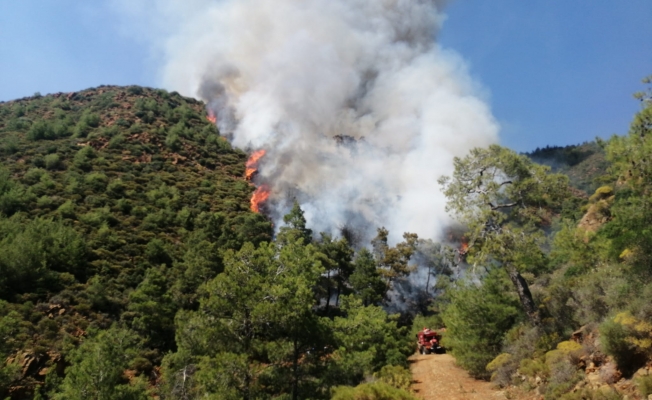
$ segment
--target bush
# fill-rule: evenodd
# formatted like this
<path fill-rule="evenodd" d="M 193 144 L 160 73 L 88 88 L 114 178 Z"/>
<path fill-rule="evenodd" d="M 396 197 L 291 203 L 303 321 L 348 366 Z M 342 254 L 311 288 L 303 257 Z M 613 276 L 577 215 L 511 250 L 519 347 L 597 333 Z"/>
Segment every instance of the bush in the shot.
<path fill-rule="evenodd" d="M 600 327 L 601 343 L 604 351 L 613 357 L 621 371 L 626 375 L 630 375 L 644 365 L 648 356 L 652 349 L 652 326 L 649 322 L 641 320 L 633 316 L 628 312 L 620 312 L 613 318 L 606 320 Z"/>
<path fill-rule="evenodd" d="M 139 86 L 130 86 L 127 88 L 127 92 L 132 95 L 142 95 L 143 93 L 143 88 Z"/>
<path fill-rule="evenodd" d="M 50 154 L 46 156 L 45 157 L 45 165 L 46 169 L 51 170 L 56 170 L 60 168 L 61 166 L 61 161 L 60 157 L 56 154 Z"/>
<path fill-rule="evenodd" d="M 402 389 L 408 391 L 410 388 L 412 377 L 411 372 L 406 368 L 401 366 L 393 365 L 387 365 L 382 367 L 382 369 L 374 374 L 374 377 L 381 382 L 388 384 L 398 389 Z"/>
<path fill-rule="evenodd" d="M 595 191 L 595 192 L 589 199 L 590 203 L 595 203 L 599 201 L 600 200 L 604 200 L 614 195 L 614 191 L 612 187 L 610 186 L 603 186 L 599 188 Z"/>
<path fill-rule="evenodd" d="M 490 375 L 486 369 L 487 364 L 493 360 L 501 351 L 503 340 L 507 331 L 521 318 L 520 306 L 517 298 L 512 293 L 512 289 L 504 269 L 494 269 L 485 278 L 481 286 L 477 286 L 473 283 L 462 283 L 456 288 L 451 288 L 447 294 L 451 302 L 442 313 L 443 320 L 447 328 L 446 335 L 441 342 L 455 357 L 459 365 L 468 371 L 473 377 L 487 379 Z"/>
<path fill-rule="evenodd" d="M 652 376 L 650 375 L 646 375 L 648 376 L 643 376 L 639 377 L 635 380 L 637 385 L 637 387 L 640 393 L 644 398 L 648 398 L 648 396 L 652 394 Z"/>
<path fill-rule="evenodd" d="M 169 132 L 166 138 L 165 143 L 168 148 L 173 151 L 178 151 L 180 148 L 181 142 L 178 134 L 174 133 L 175 132 Z"/>
<path fill-rule="evenodd" d="M 413 395 L 406 391 L 401 389 L 398 389 L 388 384 L 381 382 L 375 382 L 373 383 L 362 384 L 355 387 L 345 386 L 341 386 L 334 389 L 332 393 L 332 400 L 417 400 Z"/>
<path fill-rule="evenodd" d="M 76 153 L 73 159 L 73 166 L 83 171 L 90 171 L 92 168 L 92 160 L 97 157 L 94 149 L 90 146 L 84 146 Z"/>
<path fill-rule="evenodd" d="M 55 132 L 52 126 L 49 122 L 45 121 L 39 121 L 32 125 L 26 136 L 28 140 L 32 140 L 33 141 L 46 139 L 47 140 L 52 140 L 56 138 Z"/>
<path fill-rule="evenodd" d="M 126 140 L 125 136 L 121 133 L 112 137 L 109 143 L 108 147 L 111 149 L 118 149 L 122 147 Z"/>
<path fill-rule="evenodd" d="M 98 172 L 93 173 L 89 174 L 85 177 L 85 184 L 89 187 L 96 192 L 103 192 L 105 189 L 108 182 L 108 178 L 105 174 Z"/>
<path fill-rule="evenodd" d="M 4 138 L 4 143 L 2 146 L 2 151 L 6 154 L 14 154 L 18 152 L 19 148 L 19 142 L 17 136 L 12 135 Z"/>
<path fill-rule="evenodd" d="M 74 203 L 70 200 L 68 200 L 62 204 L 57 210 L 58 213 L 64 218 L 74 219 L 75 217 L 75 207 Z"/>

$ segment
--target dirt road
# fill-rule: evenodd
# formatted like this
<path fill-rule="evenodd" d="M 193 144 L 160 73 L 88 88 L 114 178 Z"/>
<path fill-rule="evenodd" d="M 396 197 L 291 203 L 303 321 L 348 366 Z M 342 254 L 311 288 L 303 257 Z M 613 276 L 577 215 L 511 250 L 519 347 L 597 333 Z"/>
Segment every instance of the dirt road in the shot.
<path fill-rule="evenodd" d="M 447 354 L 439 354 L 423 355 L 417 354 L 410 357 L 411 367 L 413 378 L 413 386 L 416 396 L 424 400 L 455 400 L 506 399 L 504 392 L 493 389 L 490 383 L 476 380 L 470 377 L 467 372 L 456 366 L 453 357 Z"/>

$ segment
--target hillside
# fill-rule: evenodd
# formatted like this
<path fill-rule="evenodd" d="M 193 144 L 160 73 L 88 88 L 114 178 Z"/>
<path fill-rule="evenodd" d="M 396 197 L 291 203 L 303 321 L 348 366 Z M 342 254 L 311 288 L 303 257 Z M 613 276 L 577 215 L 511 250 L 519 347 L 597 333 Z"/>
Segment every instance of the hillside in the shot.
<path fill-rule="evenodd" d="M 104 86 L 75 93 L 31 97 L 0 104 L 0 214 L 0 316 L 11 316 L 12 326 L 0 327 L 6 350 L 20 367 L 19 376 L 9 391 L 14 399 L 28 396 L 56 366 L 60 374 L 65 366 L 61 354 L 89 331 L 107 328 L 114 320 L 133 321 L 147 313 L 146 305 L 136 306 L 133 294 L 149 269 L 163 265 L 172 287 L 170 294 L 178 305 L 196 307 L 196 290 L 199 284 L 220 272 L 222 267 L 214 248 L 238 248 L 246 241 L 257 243 L 271 238 L 271 225 L 265 218 L 249 211 L 249 198 L 254 189 L 244 178 L 246 154 L 231 147 L 206 118 L 203 103 L 169 92 L 138 87 Z M 142 354 L 141 369 L 147 370 L 159 363 L 163 354 L 175 347 L 171 313 L 166 321 L 161 321 L 156 334 L 149 337 L 148 350 Z"/>
<path fill-rule="evenodd" d="M 210 121 L 201 102 L 157 89 L 105 86 L 76 93 L 41 95 L 0 104 L 0 361 L 0 399 L 201 399 L 352 399 L 412 398 L 429 394 L 431 386 L 411 385 L 408 357 L 414 352 L 413 336 L 424 327 L 445 328 L 442 343 L 452 357 L 442 357 L 452 369 L 453 360 L 473 378 L 490 380 L 506 394 L 546 399 L 642 399 L 652 393 L 652 309 L 647 298 L 652 291 L 652 233 L 652 171 L 648 160 L 651 149 L 652 93 L 641 94 L 643 108 L 634 119 L 628 136 L 611 138 L 607 143 L 539 149 L 525 156 L 496 145 L 472 150 L 466 157 L 456 159 L 453 175 L 440 179 L 450 209 L 466 231 L 439 244 L 406 231 L 403 242 L 389 245 L 389 232 L 380 226 L 369 246 L 354 246 L 345 238 L 311 231 L 297 201 L 276 228 L 262 215 L 251 211 L 254 186 L 248 179 L 260 154 L 233 149 Z M 390 316 L 394 299 L 409 294 L 414 283 L 425 278 L 428 286 L 421 305 Z M 493 393 L 487 385 L 451 369 L 452 384 L 439 388 L 457 395 L 462 384 L 480 393 Z M 412 366 L 417 381 L 443 375 L 423 363 Z M 553 172 L 533 161 L 553 166 Z"/>
<path fill-rule="evenodd" d="M 387 230 L 379 229 L 373 252 L 353 249 L 346 239 L 313 234 L 296 202 L 273 238 L 272 225 L 263 215 L 250 211 L 254 186 L 247 178 L 248 154 L 231 147 L 205 115 L 204 103 L 165 91 L 136 87 L 105 86 L 73 93 L 36 96 L 0 104 L 0 302 L 0 387 L 0 399 L 102 399 L 273 398 L 330 398 L 336 391 L 376 390 L 410 398 L 405 385 L 388 384 L 398 377 L 405 383 L 412 345 L 398 319 L 382 309 L 394 281 L 409 273 L 408 261 L 416 249 L 416 235 L 405 235 L 406 242 L 389 247 Z M 354 388 L 378 373 L 382 382 Z"/>
<path fill-rule="evenodd" d="M 537 163 L 550 166 L 553 172 L 558 173 L 562 173 L 568 176 L 572 185 L 588 194 L 593 193 L 597 188 L 601 186 L 600 178 L 605 175 L 608 165 L 605 155 L 604 149 L 596 142 L 586 142 L 580 145 L 558 146 L 547 146 L 544 148 L 538 148 L 531 152 L 524 154 Z"/>

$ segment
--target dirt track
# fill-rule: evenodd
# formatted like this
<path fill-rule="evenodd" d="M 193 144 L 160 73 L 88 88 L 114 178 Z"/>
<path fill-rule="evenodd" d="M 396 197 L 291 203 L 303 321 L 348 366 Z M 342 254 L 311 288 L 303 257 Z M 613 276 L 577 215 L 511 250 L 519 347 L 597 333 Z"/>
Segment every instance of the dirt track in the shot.
<path fill-rule="evenodd" d="M 497 399 L 506 399 L 504 392 L 493 389 L 490 383 L 473 379 L 463 370 L 455 365 L 455 361 L 453 357 L 447 354 L 436 354 L 426 355 L 414 354 L 410 359 L 413 378 L 413 386 L 416 396 L 424 400 L 464 400 Z"/>

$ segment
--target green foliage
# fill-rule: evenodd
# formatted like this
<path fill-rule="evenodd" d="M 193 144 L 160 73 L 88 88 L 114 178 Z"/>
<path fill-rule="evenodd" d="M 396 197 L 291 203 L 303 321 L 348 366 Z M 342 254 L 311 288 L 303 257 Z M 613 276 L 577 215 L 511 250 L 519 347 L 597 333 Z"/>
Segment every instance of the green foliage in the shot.
<path fill-rule="evenodd" d="M 406 330 L 397 326 L 396 320 L 390 317 L 378 306 L 364 306 L 361 300 L 350 297 L 344 297 L 342 303 L 342 310 L 346 313 L 344 317 L 334 317 L 334 330 L 335 340 L 339 345 L 333 356 L 339 361 L 331 367 L 330 373 L 336 381 L 354 384 L 375 371 L 379 371 L 383 366 L 388 365 L 406 366 L 406 356 L 413 352 L 411 340 L 406 334 Z"/>
<path fill-rule="evenodd" d="M 13 295 L 31 291 L 37 293 L 43 290 L 58 290 L 63 280 L 67 280 L 64 274 L 72 274 L 81 279 L 85 274 L 87 248 L 81 236 L 72 229 L 59 222 L 43 219 L 26 222 L 16 218 L 10 219 L 0 219 L 0 291 L 2 298 L 11 299 Z"/>
<path fill-rule="evenodd" d="M 652 325 L 650 322 L 637 318 L 628 312 L 621 312 L 614 317 L 609 319 L 602 323 L 600 327 L 601 341 L 603 349 L 606 353 L 612 356 L 619 366 L 626 374 L 630 374 L 634 372 L 645 363 L 646 359 L 652 354 Z"/>
<path fill-rule="evenodd" d="M 505 267 L 520 299 L 522 307 L 534 325 L 540 324 L 540 316 L 526 280 L 522 277 L 521 272 L 541 273 L 546 263 L 544 251 L 545 237 L 543 229 L 551 224 L 554 213 L 561 211 L 563 200 L 569 195 L 568 178 L 563 175 L 550 173 L 550 168 L 535 164 L 525 157 L 493 144 L 487 149 L 473 149 L 467 157 L 454 159 L 455 170 L 452 177 L 442 177 L 439 181 L 447 198 L 447 209 L 470 230 L 467 234 L 470 240 L 469 262 L 482 264 L 497 262 Z"/>
<path fill-rule="evenodd" d="M 51 140 L 56 138 L 56 135 L 52 126 L 49 122 L 45 121 L 39 121 L 31 126 L 27 134 L 27 139 L 33 141 L 46 139 Z"/>
<path fill-rule="evenodd" d="M 307 244 L 312 242 L 312 230 L 306 228 L 306 221 L 303 210 L 302 211 L 297 201 L 295 201 L 292 208 L 288 214 L 284 216 L 285 226 L 280 228 L 278 240 L 283 243 L 284 241 L 291 242 L 300 239 Z"/>
<path fill-rule="evenodd" d="M 408 263 L 415 251 L 418 238 L 416 234 L 406 233 L 403 236 L 405 241 L 397 244 L 394 248 L 388 245 L 388 236 L 389 232 L 383 227 L 378 229 L 378 235 L 372 241 L 373 253 L 381 273 L 388 283 L 400 277 L 408 274 L 411 270 Z"/>
<path fill-rule="evenodd" d="M 129 296 L 129 304 L 127 308 L 127 312 L 123 314 L 123 319 L 127 321 L 132 329 L 147 339 L 150 346 L 165 351 L 174 347 L 174 316 L 177 310 L 168 291 L 167 268 L 163 265 L 148 269 L 143 280 Z"/>
<path fill-rule="evenodd" d="M 334 389 L 331 398 L 333 400 L 416 400 L 416 398 L 408 391 L 396 388 L 384 382 L 375 382 L 362 384 L 356 387 L 341 386 Z"/>
<path fill-rule="evenodd" d="M 143 383 L 137 381 L 133 384 L 124 378 L 123 374 L 135 357 L 139 346 L 138 336 L 127 330 L 114 325 L 110 329 L 99 332 L 95 337 L 87 339 L 76 349 L 71 352 L 68 358 L 72 365 L 66 369 L 66 375 L 59 390 L 55 395 L 54 399 L 78 400 L 97 399 L 134 400 L 144 400 L 149 398 Z"/>
<path fill-rule="evenodd" d="M 60 157 L 56 154 L 50 154 L 45 157 L 45 165 L 46 169 L 51 170 L 57 170 L 61 168 L 62 164 Z"/>
<path fill-rule="evenodd" d="M 200 370 L 194 381 L 196 385 L 192 390 L 197 393 L 218 393 L 227 398 L 235 393 L 242 397 L 257 397 L 263 390 L 263 382 L 267 381 L 281 391 L 298 393 L 308 390 L 303 380 L 315 363 L 320 362 L 320 350 L 314 350 L 315 343 L 319 341 L 323 323 L 312 311 L 314 302 L 311 286 L 317 279 L 322 270 L 313 246 L 289 242 L 282 248 L 264 243 L 258 248 L 246 243 L 239 252 L 226 252 L 224 259 L 224 272 L 208 283 L 204 290 L 208 296 L 201 300 L 199 311 L 182 313 L 177 318 L 177 337 L 178 353 L 167 357 L 169 363 L 176 366 L 172 372 L 178 370 L 185 354 L 201 359 Z M 174 390 L 178 376 L 168 374 L 168 383 Z M 271 361 L 265 368 L 263 360 Z"/>
<path fill-rule="evenodd" d="M 371 252 L 364 248 L 358 252 L 353 264 L 354 271 L 349 279 L 356 297 L 360 298 L 365 305 L 377 305 L 381 303 L 384 298 L 387 288 L 387 286 L 382 277 L 377 267 Z"/>
<path fill-rule="evenodd" d="M 42 379 L 37 373 L 44 365 L 49 368 L 57 355 L 70 350 L 91 326 L 102 329 L 117 321 L 132 329 L 144 346 L 130 368 L 148 374 L 164 354 L 175 349 L 173 318 L 179 307 L 197 310 L 200 287 L 223 271 L 222 253 L 229 249 L 239 249 L 247 240 L 256 244 L 272 239 L 271 223 L 263 216 L 249 212 L 250 186 L 242 179 L 246 155 L 220 139 L 221 151 L 205 145 L 202 131 L 217 138 L 215 129 L 206 130 L 207 123 L 199 117 L 205 111 L 202 103 L 165 92 L 142 88 L 101 87 L 67 95 L 59 94 L 0 104 L 0 147 L 4 157 L 0 163 L 0 298 L 9 300 L 8 307 L 13 310 L 29 299 L 32 303 L 25 307 L 27 333 L 11 329 L 9 342 L 21 344 L 8 350 L 12 354 L 0 354 L 4 360 L 20 351 L 38 351 L 39 369 L 30 370 L 24 380 L 10 383 L 31 394 Z M 175 159 L 165 145 L 166 131 L 181 126 L 184 159 Z M 2 369 L 0 387 L 4 388 L 14 372 Z M 40 395 L 59 385 L 53 376 Z M 200 160 L 210 168 L 198 168 Z M 168 112 L 174 115 L 175 121 L 167 119 Z M 50 313 L 49 306 L 60 307 Z M 134 114 L 143 111 L 142 118 Z M 139 108 L 134 106 L 140 97 Z"/>
<path fill-rule="evenodd" d="M 637 378 L 636 378 L 635 382 L 636 380 L 637 387 L 641 395 L 645 398 L 647 398 L 651 393 L 652 395 L 652 376 L 648 375 L 644 375 L 646 376 L 641 376 Z"/>
<path fill-rule="evenodd" d="M 8 304 L 0 299 L 0 359 L 5 360 L 16 350 L 17 350 L 23 345 L 20 342 L 22 333 L 24 335 L 23 318 L 15 311 L 8 311 Z M 20 376 L 20 366 L 17 362 L 11 363 L 3 363 L 0 367 L 0 395 L 3 396 L 7 395 L 6 388 L 8 388 L 11 382 L 16 381 Z"/>
<path fill-rule="evenodd" d="M 586 142 L 580 145 L 574 145 L 562 147 L 558 146 L 547 146 L 525 154 L 536 163 L 549 166 L 556 173 L 562 173 L 569 176 L 571 185 L 587 193 L 593 192 L 600 184 L 600 177 L 605 174 L 608 167 L 608 163 L 605 155 L 605 151 L 598 141 Z"/>
<path fill-rule="evenodd" d="M 392 365 L 384 365 L 379 372 L 374 373 L 374 377 L 381 382 L 388 384 L 396 388 L 405 390 L 409 391 L 412 381 L 412 375 L 409 369 L 402 366 Z"/>
<path fill-rule="evenodd" d="M 502 269 L 494 269 L 485 277 L 480 287 L 470 282 L 460 282 L 457 287 L 453 288 L 447 292 L 450 302 L 441 315 L 447 329 L 446 335 L 443 340 L 443 344 L 455 357 L 459 365 L 468 370 L 471 375 L 478 378 L 490 378 L 486 366 L 500 353 L 505 334 L 521 317 L 517 299 L 509 293 L 509 286 L 506 275 Z"/>

